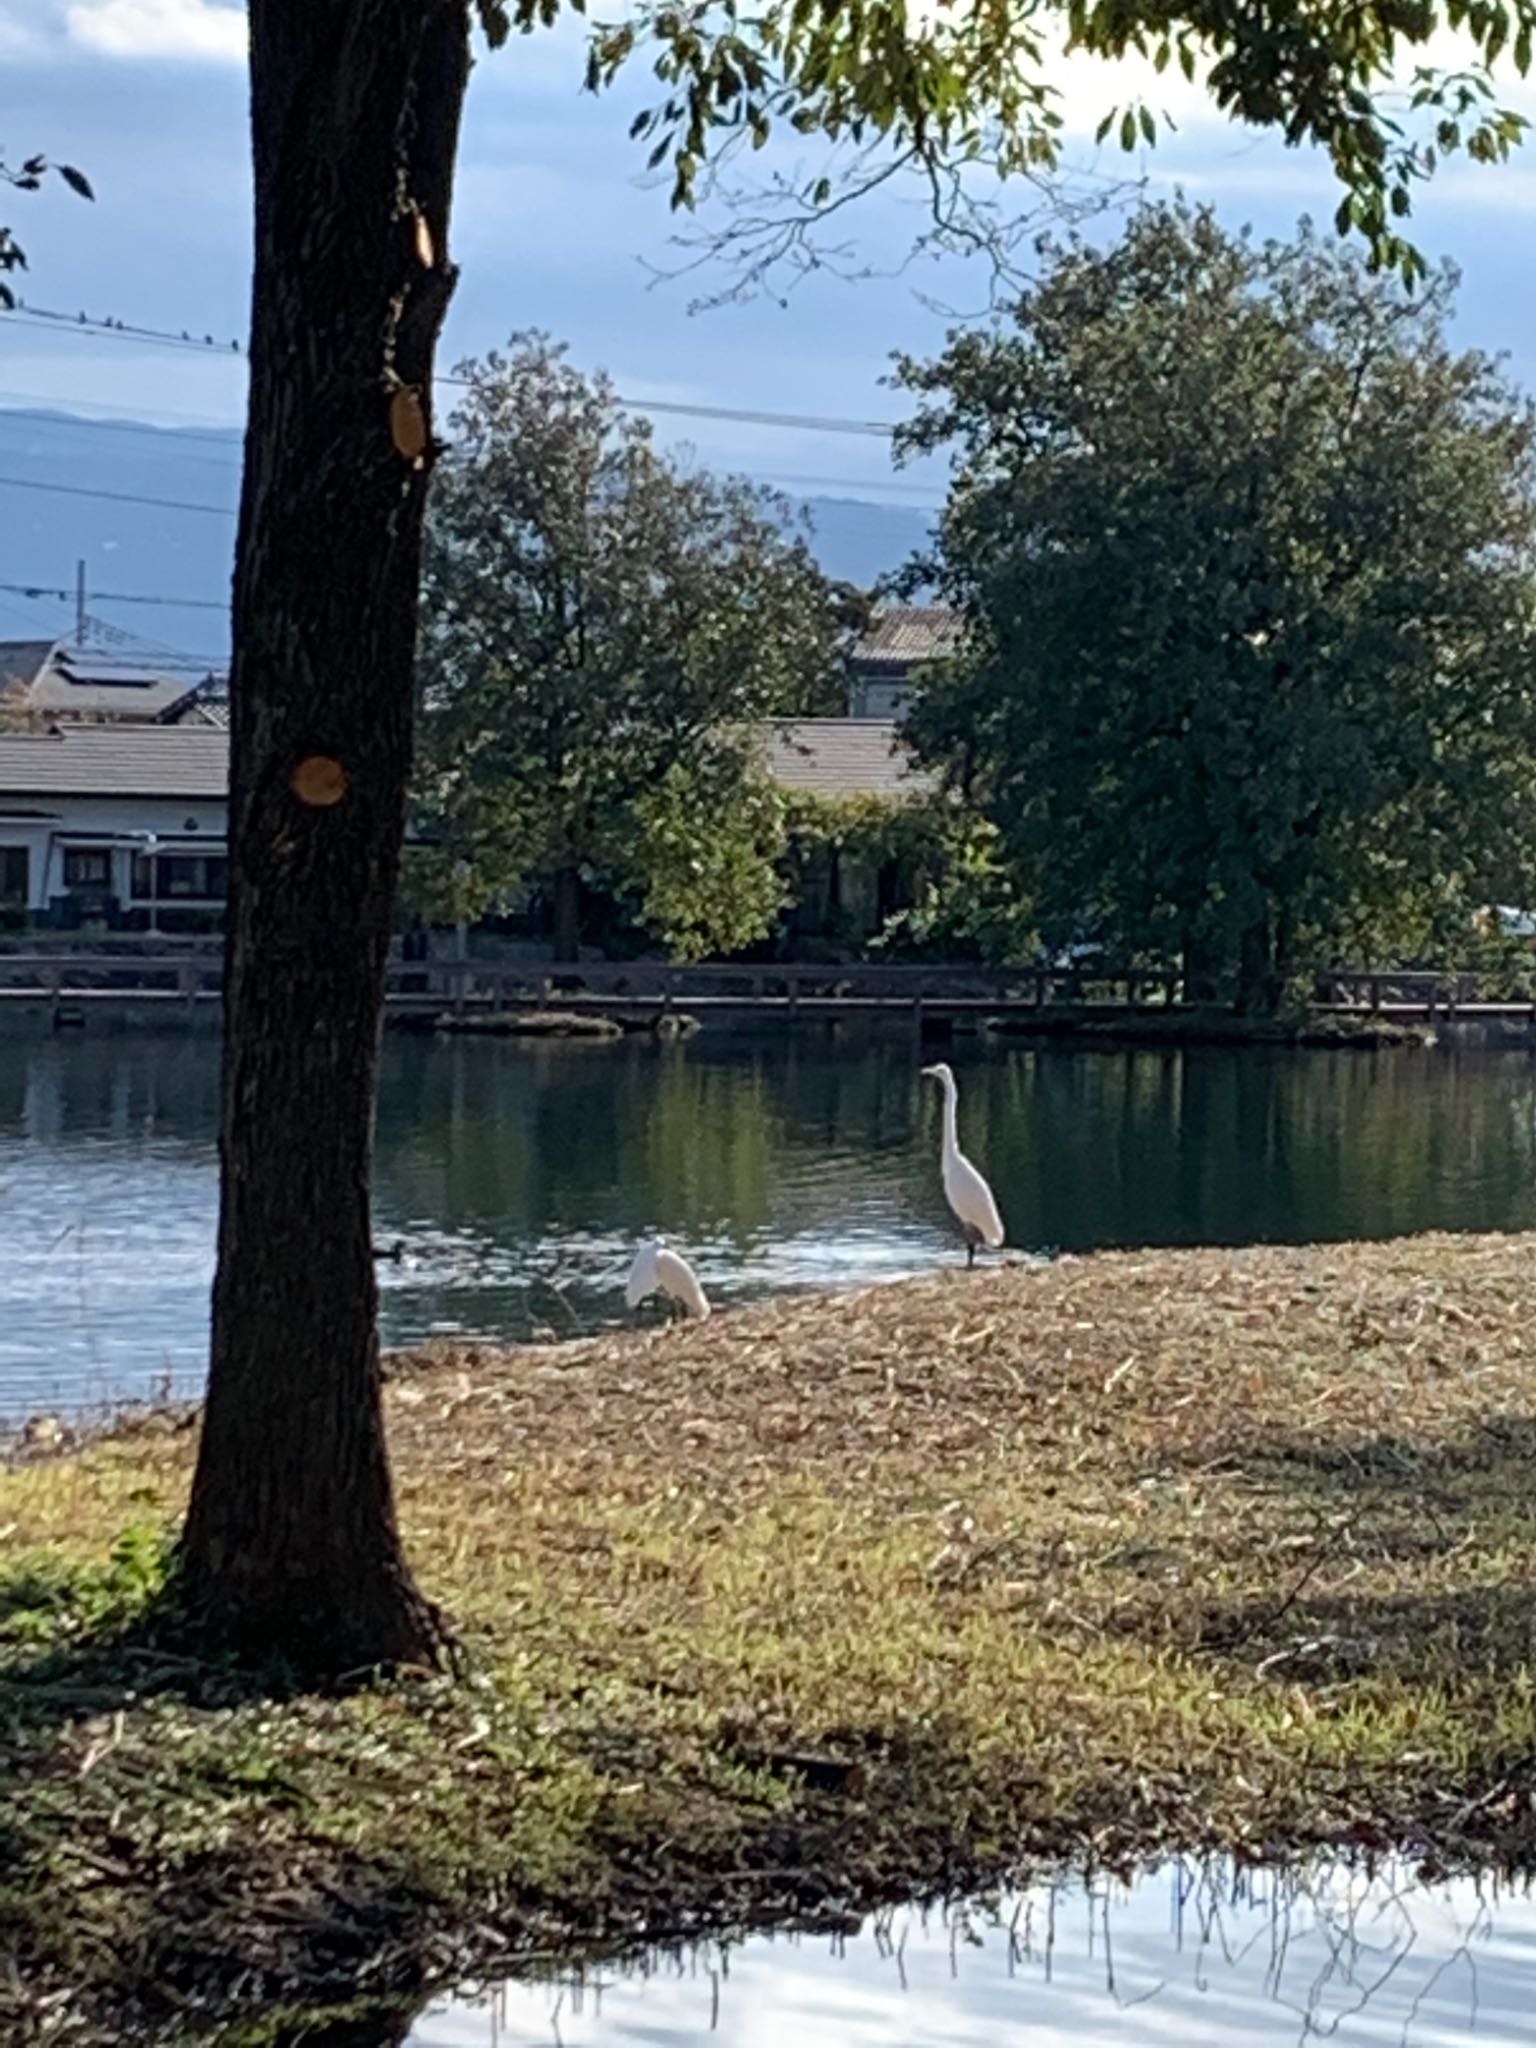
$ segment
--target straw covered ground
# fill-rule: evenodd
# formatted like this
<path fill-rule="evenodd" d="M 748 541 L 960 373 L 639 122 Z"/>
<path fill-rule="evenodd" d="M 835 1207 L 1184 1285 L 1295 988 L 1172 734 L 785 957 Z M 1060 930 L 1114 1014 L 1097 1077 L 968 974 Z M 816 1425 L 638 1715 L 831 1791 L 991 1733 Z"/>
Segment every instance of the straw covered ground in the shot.
<path fill-rule="evenodd" d="M 1388 1245 L 1100 1255 L 777 1303 L 682 1328 L 549 1348 L 397 1358 L 388 1395 L 404 1525 L 424 1585 L 459 1618 L 471 1663 L 468 1681 L 405 1677 L 334 1697 L 279 1697 L 157 1650 L 131 1624 L 153 1596 L 188 1474 L 195 1422 L 164 1417 L 0 1471 L 0 1935 L 0 2036 L 78 2022 L 77 2038 L 189 2039 L 263 1999 L 388 2009 L 432 1983 L 577 1944 L 618 1944 L 759 1919 L 838 1917 L 891 1895 L 959 1888 L 1061 1858 L 1121 1863 L 1164 1846 L 1271 1856 L 1323 1843 L 1407 1848 L 1429 1866 L 1536 1861 L 1535 1343 L 1529 1310 L 1533 1239 L 1427 1237 Z M 216 2038 L 289 2038 L 269 2015 Z"/>

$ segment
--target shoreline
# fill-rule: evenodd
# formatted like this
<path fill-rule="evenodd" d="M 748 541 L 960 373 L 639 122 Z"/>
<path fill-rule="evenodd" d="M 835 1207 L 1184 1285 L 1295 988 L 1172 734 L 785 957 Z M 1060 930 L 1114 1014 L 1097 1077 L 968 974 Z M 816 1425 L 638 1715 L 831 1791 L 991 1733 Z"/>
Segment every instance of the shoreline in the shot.
<path fill-rule="evenodd" d="M 475 1974 L 744 1926 L 828 1924 L 899 1897 L 952 1896 L 1022 1872 L 1228 1850 L 1244 1860 L 1403 1851 L 1428 1870 L 1536 1864 L 1536 1524 L 1528 1510 L 1536 1351 L 1525 1308 L 1534 1238 L 1429 1236 L 1386 1243 L 1094 1254 L 754 1304 L 695 1325 L 528 1347 L 395 1353 L 386 1392 L 404 1528 L 425 1589 L 460 1618 L 471 1679 L 398 1678 L 335 1697 L 266 1698 L 225 1671 L 168 1656 L 147 1626 L 186 1480 L 196 1416 L 169 1417 L 0 1468 L 1 1938 L 22 1964 L 0 2001 L 5 2038 L 38 2039 L 47 2000 L 80 2040 L 193 2038 L 266 2000 L 338 2011 L 359 1988 L 394 2011 Z"/>

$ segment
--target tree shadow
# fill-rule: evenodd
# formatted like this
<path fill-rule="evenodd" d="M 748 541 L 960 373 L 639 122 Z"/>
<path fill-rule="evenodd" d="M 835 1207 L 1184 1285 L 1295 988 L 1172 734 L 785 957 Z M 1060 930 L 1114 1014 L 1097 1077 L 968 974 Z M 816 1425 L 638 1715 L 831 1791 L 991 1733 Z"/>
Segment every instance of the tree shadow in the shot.
<path fill-rule="evenodd" d="M 1536 1416 L 1498 1413 L 1478 1420 L 1452 1440 L 1433 1442 L 1387 1431 L 1361 1439 L 1322 1439 L 1291 1431 L 1235 1446 L 1223 1472 L 1227 1482 L 1283 1502 L 1294 1562 L 1279 1583 L 1262 1594 L 1212 1595 L 1203 1605 L 1197 1647 L 1240 1659 L 1274 1677 L 1316 1681 L 1368 1675 L 1460 1684 L 1536 1670 L 1536 1586 L 1528 1531 L 1536 1469 Z"/>

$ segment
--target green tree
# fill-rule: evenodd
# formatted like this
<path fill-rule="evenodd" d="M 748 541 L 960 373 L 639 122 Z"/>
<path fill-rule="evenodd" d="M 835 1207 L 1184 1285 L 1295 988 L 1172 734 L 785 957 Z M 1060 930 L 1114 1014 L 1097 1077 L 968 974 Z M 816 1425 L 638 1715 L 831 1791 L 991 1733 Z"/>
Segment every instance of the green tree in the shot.
<path fill-rule="evenodd" d="M 1007 863 L 1000 856 L 1000 835 L 990 822 L 943 792 L 917 798 L 800 796 L 787 806 L 787 900 L 797 902 L 826 895 L 832 875 L 850 866 L 869 877 L 893 868 L 901 900 L 868 938 L 868 951 L 891 960 L 1016 961 L 1035 950 L 1033 906 L 1020 897 Z M 861 934 L 834 930 L 835 939 L 852 944 Z"/>
<path fill-rule="evenodd" d="M 401 1554 L 383 1434 L 369 1196 L 378 1043 L 412 754 L 422 526 L 435 443 L 431 397 L 437 337 L 456 277 L 447 247 L 457 141 L 476 17 L 491 43 L 555 19 L 559 0 L 248 0 L 254 211 L 251 377 L 233 612 L 231 803 L 220 1224 L 208 1395 L 181 1557 L 183 1596 L 237 1639 L 331 1669 L 435 1654 L 442 1638 Z M 1506 46 L 1528 63 L 1536 3 L 1350 6 L 1295 0 L 1263 10 L 1199 0 L 1175 9 L 1110 0 L 994 0 L 911 18 L 902 0 L 774 0 L 747 18 L 730 6 L 643 7 L 593 41 L 590 78 L 599 85 L 642 52 L 656 68 L 662 97 L 640 120 L 685 202 L 705 161 L 785 126 L 883 147 L 933 180 L 975 158 L 1044 178 L 1060 149 L 1044 46 L 1052 32 L 1104 57 L 1149 48 L 1157 62 L 1206 63 L 1209 91 L 1228 112 L 1329 151 L 1356 223 L 1383 261 L 1406 261 L 1394 224 L 1436 152 L 1462 143 L 1479 157 L 1507 151 L 1517 127 L 1485 98 L 1483 70 Z M 1422 79 L 1404 121 L 1392 73 L 1448 24 L 1460 31 L 1470 69 Z"/>
<path fill-rule="evenodd" d="M 454 418 L 452 452 L 439 468 L 426 541 L 422 644 L 422 795 L 443 864 L 456 874 L 460 914 L 473 914 L 530 881 L 545 886 L 554 903 L 556 958 L 576 957 L 584 880 L 633 900 L 646 927 L 683 957 L 742 946 L 769 930 L 780 899 L 773 864 L 782 844 L 776 802 L 759 769 L 759 720 L 817 707 L 840 677 L 839 597 L 822 577 L 783 500 L 747 482 L 686 467 L 656 450 L 648 424 L 624 414 L 606 377 L 583 377 L 544 336 L 515 337 L 508 354 L 461 367 L 469 389 Z"/>
<path fill-rule="evenodd" d="M 905 445 L 923 451 L 957 441 L 963 454 L 930 571 L 969 622 L 965 653 L 925 689 L 913 722 L 919 743 L 995 820 L 1055 939 L 1092 937 L 1131 957 L 1182 951 L 1191 986 L 1273 1010 L 1292 977 L 1354 948 L 1427 945 L 1468 925 L 1493 873 L 1531 865 L 1536 701 L 1530 687 L 1536 559 L 1532 410 L 1485 357 L 1452 351 L 1444 335 L 1455 279 L 1437 272 L 1415 297 L 1311 233 L 1262 247 L 1223 232 L 1209 212 L 1172 205 L 1143 209 L 1116 248 L 1056 247 L 1006 332 L 957 335 L 937 362 L 903 364 L 899 380 L 924 400 Z"/>

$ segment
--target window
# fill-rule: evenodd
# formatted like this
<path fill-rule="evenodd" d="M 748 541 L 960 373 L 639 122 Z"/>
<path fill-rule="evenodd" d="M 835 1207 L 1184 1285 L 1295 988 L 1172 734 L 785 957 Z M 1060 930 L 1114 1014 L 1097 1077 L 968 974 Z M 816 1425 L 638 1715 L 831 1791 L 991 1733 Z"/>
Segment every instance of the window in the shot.
<path fill-rule="evenodd" d="M 137 901 L 175 902 L 180 901 L 214 902 L 223 900 L 227 884 L 227 859 L 221 855 L 187 854 L 134 855 L 131 896 Z"/>
<path fill-rule="evenodd" d="M 65 889 L 105 889 L 111 886 L 111 850 L 104 848 L 67 848 L 64 853 L 63 876 Z"/>
<path fill-rule="evenodd" d="M 29 901 L 29 849 L 24 846 L 0 846 L 0 909 L 26 909 Z"/>

